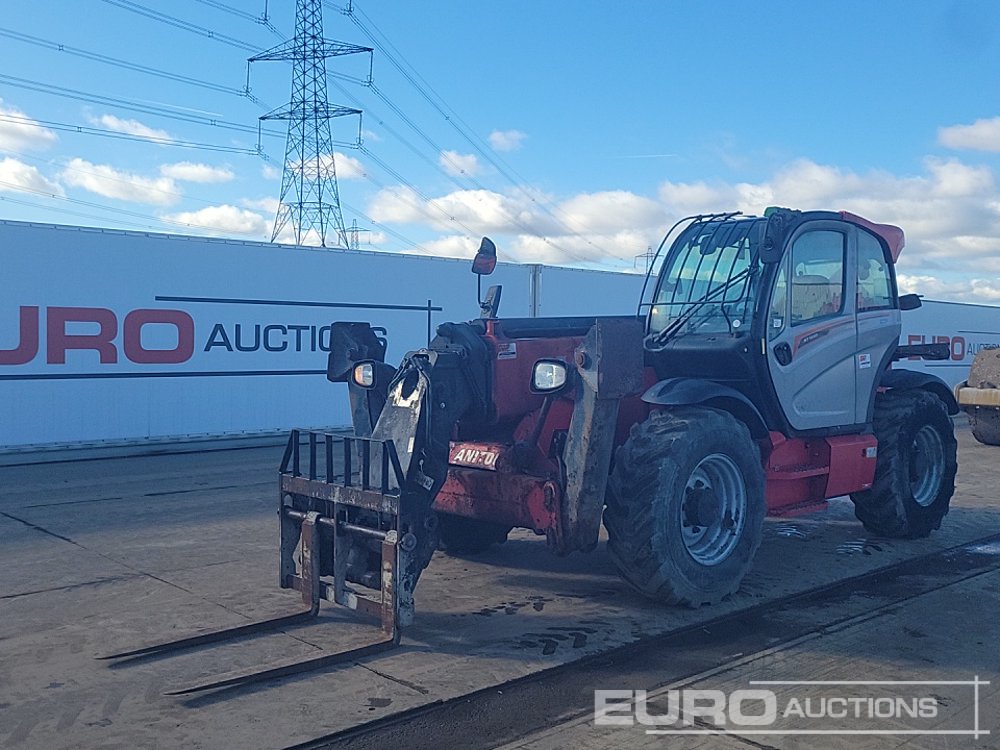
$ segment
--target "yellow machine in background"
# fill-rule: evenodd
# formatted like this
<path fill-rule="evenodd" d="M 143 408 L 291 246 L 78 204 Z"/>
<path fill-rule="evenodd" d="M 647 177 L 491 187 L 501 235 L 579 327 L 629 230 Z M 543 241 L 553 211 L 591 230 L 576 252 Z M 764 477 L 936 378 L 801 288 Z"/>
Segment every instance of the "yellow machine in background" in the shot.
<path fill-rule="evenodd" d="M 1000 347 L 980 351 L 976 356 L 970 370 L 968 379 L 955 387 L 955 394 L 960 406 L 967 414 L 974 437 L 980 442 L 989 445 L 1000 445 Z"/>

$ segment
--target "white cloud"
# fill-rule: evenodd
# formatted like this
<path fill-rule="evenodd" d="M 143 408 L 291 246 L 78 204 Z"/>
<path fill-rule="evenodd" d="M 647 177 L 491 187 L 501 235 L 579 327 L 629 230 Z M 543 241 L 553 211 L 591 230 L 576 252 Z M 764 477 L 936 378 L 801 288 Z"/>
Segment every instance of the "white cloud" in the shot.
<path fill-rule="evenodd" d="M 639 227 L 646 228 L 660 225 L 667 219 L 662 205 L 651 199 L 625 191 L 606 191 L 575 196 L 559 206 L 558 215 L 567 226 L 578 233 L 613 233 L 622 229 Z"/>
<path fill-rule="evenodd" d="M 223 167 L 217 167 L 201 163 L 185 162 L 160 165 L 160 171 L 163 176 L 177 180 L 198 183 L 221 183 L 233 180 L 235 175 L 230 169 Z"/>
<path fill-rule="evenodd" d="M 641 254 L 650 243 L 651 233 L 647 230 L 624 229 L 620 231 L 603 234 L 561 235 L 540 236 L 536 235 L 518 235 L 508 244 L 501 243 L 503 249 L 517 261 L 556 264 L 564 264 L 568 262 L 588 261 L 593 263 L 608 264 L 618 260 L 631 264 L 635 256 Z M 657 229 L 656 234 L 663 233 Z"/>
<path fill-rule="evenodd" d="M 266 197 L 257 199 L 243 199 L 240 201 L 243 206 L 247 208 L 266 212 L 273 215 L 276 213 L 280 204 L 278 199 L 274 197 Z"/>
<path fill-rule="evenodd" d="M 161 217 L 169 221 L 182 224 L 196 231 L 206 231 L 210 234 L 235 234 L 256 238 L 269 238 L 271 226 L 270 221 L 255 212 L 224 204 L 217 206 L 210 206 L 199 210 L 165 215 Z"/>
<path fill-rule="evenodd" d="M 901 294 L 908 293 L 918 293 L 930 299 L 952 301 L 1000 303 L 1000 283 L 996 278 L 988 279 L 974 278 L 966 280 L 942 280 L 934 276 L 915 274 L 899 274 L 897 278 Z"/>
<path fill-rule="evenodd" d="M 48 179 L 35 167 L 24 163 L 11 157 L 0 160 L 0 192 L 25 192 L 60 195 L 64 194 L 63 188 L 58 184 Z"/>
<path fill-rule="evenodd" d="M 447 173 L 453 176 L 473 176 L 479 172 L 479 164 L 475 155 L 471 154 L 460 154 L 458 151 L 446 150 L 439 155 L 439 164 Z"/>
<path fill-rule="evenodd" d="M 318 247 L 322 246 L 320 234 L 316 229 L 308 229 L 304 232 L 300 242 L 296 242 L 295 232 L 296 228 L 290 223 L 285 225 L 274 241 L 279 244 L 284 244 L 304 246 Z M 332 247 L 339 246 L 335 231 L 328 230 L 326 247 Z"/>
<path fill-rule="evenodd" d="M 369 206 L 368 213 L 376 222 L 422 223 L 444 231 L 456 231 L 464 225 L 476 232 L 508 232 L 525 231 L 519 225 L 529 226 L 533 229 L 548 231 L 548 226 L 538 222 L 523 202 L 489 190 L 467 190 L 459 191 L 425 202 L 411 188 L 396 187 L 379 191 Z"/>
<path fill-rule="evenodd" d="M 364 165 L 358 159 L 339 152 L 331 154 L 324 154 L 316 161 L 305 161 L 305 172 L 308 179 L 313 179 L 319 177 L 328 177 L 334 175 L 339 179 L 356 179 L 364 176 L 366 172 Z M 289 163 L 287 167 L 296 172 L 301 172 L 304 164 L 300 163 Z M 281 174 L 275 170 L 279 176 Z"/>
<path fill-rule="evenodd" d="M 666 219 L 663 207 L 654 200 L 623 191 L 614 191 L 578 195 L 550 209 L 552 215 L 539 209 L 541 197 L 521 192 L 511 196 L 485 190 L 456 191 L 425 203 L 412 189 L 397 187 L 380 191 L 369 205 L 367 213 L 377 222 L 421 224 L 449 234 L 446 238 L 422 244 L 432 254 L 467 257 L 482 234 L 512 237 L 501 245 L 501 252 L 514 259 L 529 262 L 563 263 L 584 261 L 601 262 L 631 259 L 661 234 Z"/>
<path fill-rule="evenodd" d="M 0 150 L 38 150 L 47 148 L 56 142 L 58 138 L 55 132 L 41 125 L 18 108 L 10 106 L 2 106 L 3 99 L 0 99 Z"/>
<path fill-rule="evenodd" d="M 523 200 L 487 190 L 460 190 L 430 201 L 428 207 L 431 216 L 437 221 L 439 226 L 452 226 L 456 221 L 468 225 L 478 232 L 508 232 L 525 231 L 525 227 L 541 233 L 552 231 L 548 221 L 540 220 L 527 206 Z"/>
<path fill-rule="evenodd" d="M 150 140 L 155 142 L 159 141 L 172 140 L 172 136 L 166 131 L 154 128 L 134 119 L 123 119 L 110 114 L 105 114 L 98 117 L 92 117 L 88 118 L 92 123 L 114 131 Z"/>
<path fill-rule="evenodd" d="M 986 119 L 980 119 L 969 125 L 955 125 L 940 128 L 938 132 L 938 141 L 944 146 L 955 149 L 964 149 L 996 152 L 1000 152 L 1000 117 Z"/>
<path fill-rule="evenodd" d="M 926 158 L 923 168 L 912 174 L 897 175 L 881 170 L 856 171 L 803 159 L 792 161 L 759 182 L 692 181 L 663 183 L 654 197 L 623 191 L 607 191 L 574 195 L 560 202 L 550 196 L 528 195 L 520 191 L 507 195 L 487 190 L 457 191 L 426 201 L 409 188 L 397 187 L 380 191 L 368 206 L 368 214 L 377 222 L 423 226 L 444 235 L 424 246 L 430 253 L 468 257 L 471 251 L 465 237 L 489 233 L 508 257 L 529 262 L 570 263 L 585 261 L 607 264 L 617 260 L 630 265 L 634 256 L 659 243 L 668 225 L 683 215 L 732 209 L 759 215 L 768 205 L 851 211 L 875 221 L 899 225 L 906 231 L 907 245 L 900 259 L 901 280 L 916 286 L 918 281 L 929 288 L 913 290 L 947 299 L 998 301 L 1000 270 L 1000 184 L 991 168 L 954 159 Z M 560 222 L 542 210 L 547 204 Z"/>
<path fill-rule="evenodd" d="M 334 153 L 335 163 L 338 179 L 355 179 L 364 177 L 366 173 L 365 167 L 360 160 L 339 152 Z"/>
<path fill-rule="evenodd" d="M 466 235 L 448 235 L 420 244 L 420 249 L 417 254 L 445 257 L 466 257 L 471 259 L 479 245 L 480 238 L 476 238 Z"/>
<path fill-rule="evenodd" d="M 678 216 L 706 211 L 738 209 L 748 213 L 758 213 L 770 204 L 806 209 L 823 208 L 850 211 L 879 222 L 896 224 L 904 228 L 907 236 L 907 247 L 900 259 L 901 268 L 910 272 L 921 267 L 974 271 L 985 264 L 993 271 L 1000 271 L 1000 248 L 995 240 L 1000 234 L 1000 195 L 993 172 L 985 166 L 969 165 L 956 160 L 927 158 L 922 174 L 899 176 L 880 171 L 860 173 L 803 160 L 796 161 L 779 170 L 771 179 L 760 183 L 664 183 L 660 189 L 660 196 L 670 214 Z"/>
<path fill-rule="evenodd" d="M 67 165 L 60 176 L 67 185 L 79 187 L 102 196 L 127 201 L 157 205 L 170 205 L 177 202 L 181 196 L 176 193 L 177 187 L 173 179 L 163 176 L 155 178 L 146 177 L 119 170 L 107 165 L 94 164 L 79 158 L 74 158 Z"/>
<path fill-rule="evenodd" d="M 380 190 L 370 204 L 367 212 L 376 222 L 401 223 L 419 223 L 426 220 L 425 212 L 430 213 L 416 192 L 410 188 L 400 186 Z"/>
<path fill-rule="evenodd" d="M 489 142 L 492 148 L 497 151 L 506 152 L 516 151 L 522 147 L 523 141 L 527 138 L 526 134 L 518 130 L 510 130 L 502 131 L 496 130 L 489 134 Z"/>
<path fill-rule="evenodd" d="M 281 179 L 282 173 L 281 169 L 271 164 L 266 163 L 261 166 L 261 174 L 264 179 L 271 180 Z"/>

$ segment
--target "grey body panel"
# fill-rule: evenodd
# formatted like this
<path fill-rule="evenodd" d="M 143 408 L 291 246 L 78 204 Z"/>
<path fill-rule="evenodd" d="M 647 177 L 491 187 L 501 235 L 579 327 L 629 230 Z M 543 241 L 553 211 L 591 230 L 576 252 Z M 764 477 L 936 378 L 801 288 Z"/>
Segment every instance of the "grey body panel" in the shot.
<path fill-rule="evenodd" d="M 792 293 L 787 293 L 783 302 L 777 289 L 772 291 L 771 310 L 782 310 L 780 331 L 775 324 L 775 316 L 770 316 L 768 325 L 767 360 L 776 394 L 787 421 L 795 430 L 814 430 L 856 423 L 858 395 L 855 371 L 858 346 L 855 299 L 857 281 L 849 270 L 854 267 L 855 250 L 852 227 L 842 222 L 817 221 L 804 224 L 786 245 L 790 248 L 802 236 L 814 231 L 836 231 L 847 234 L 844 252 L 844 285 L 840 312 L 804 322 L 793 321 Z M 791 266 L 790 251 L 786 250 L 786 256 L 783 260 L 789 292 L 793 287 L 794 271 Z M 783 365 L 778 355 L 783 345 L 791 355 Z"/>
<path fill-rule="evenodd" d="M 796 321 L 792 306 L 795 284 L 814 277 L 795 276 L 790 248 L 782 261 L 788 283 L 783 304 L 778 289 L 772 291 L 772 311 L 768 319 L 767 359 L 772 378 L 783 412 L 790 425 L 799 431 L 868 423 L 873 393 L 886 364 L 898 343 L 901 327 L 900 312 L 897 306 L 893 268 L 888 254 L 884 259 L 888 276 L 885 303 L 882 308 L 858 310 L 864 294 L 858 279 L 859 240 L 871 244 L 875 237 L 859 227 L 841 222 L 815 221 L 803 225 L 787 243 L 788 248 L 807 233 L 838 231 L 844 235 L 843 287 L 830 292 L 826 286 L 827 301 L 841 297 L 840 312 L 815 317 L 807 321 Z M 775 353 L 783 344 L 790 355 L 782 360 Z M 773 324 L 779 312 L 783 319 L 781 328 Z"/>
<path fill-rule="evenodd" d="M 901 326 L 899 309 L 866 311 L 857 315 L 858 353 L 858 366 L 855 371 L 856 383 L 856 403 L 855 422 L 859 424 L 868 422 L 870 418 L 869 411 L 873 389 L 877 387 L 880 374 L 882 369 L 881 364 L 886 361 L 898 344 Z"/>

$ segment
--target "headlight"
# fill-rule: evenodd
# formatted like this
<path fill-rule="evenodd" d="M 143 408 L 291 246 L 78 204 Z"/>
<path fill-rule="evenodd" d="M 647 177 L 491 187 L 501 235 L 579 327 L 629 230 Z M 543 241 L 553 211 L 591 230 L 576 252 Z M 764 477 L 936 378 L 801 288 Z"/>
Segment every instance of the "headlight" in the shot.
<path fill-rule="evenodd" d="M 559 390 L 567 383 L 567 367 L 565 363 L 560 361 L 543 360 L 535 363 L 532 378 L 532 389 L 537 392 L 547 393 Z"/>
<path fill-rule="evenodd" d="M 352 375 L 353 382 L 357 385 L 364 388 L 369 388 L 373 386 L 375 378 L 374 371 L 374 365 L 370 362 L 363 362 L 355 365 Z"/>

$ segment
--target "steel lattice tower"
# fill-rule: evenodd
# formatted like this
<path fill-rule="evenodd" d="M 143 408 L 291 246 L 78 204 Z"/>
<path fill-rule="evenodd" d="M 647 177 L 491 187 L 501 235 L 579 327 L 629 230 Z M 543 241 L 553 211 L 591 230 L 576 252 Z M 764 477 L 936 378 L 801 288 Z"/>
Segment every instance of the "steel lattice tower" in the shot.
<path fill-rule="evenodd" d="M 297 0 L 295 38 L 251 58 L 249 62 L 281 60 L 293 62 L 291 102 L 262 116 L 260 120 L 288 120 L 288 127 L 280 199 L 271 241 L 290 223 L 294 230 L 296 244 L 303 244 L 303 239 L 311 229 L 317 233 L 322 246 L 326 248 L 328 233 L 340 247 L 348 247 L 348 239 L 340 205 L 330 120 L 344 115 L 361 115 L 361 110 L 330 104 L 327 99 L 326 58 L 373 51 L 369 48 L 323 39 L 322 0 Z"/>

